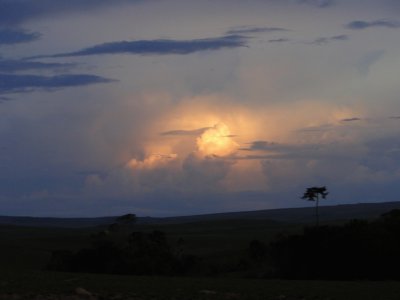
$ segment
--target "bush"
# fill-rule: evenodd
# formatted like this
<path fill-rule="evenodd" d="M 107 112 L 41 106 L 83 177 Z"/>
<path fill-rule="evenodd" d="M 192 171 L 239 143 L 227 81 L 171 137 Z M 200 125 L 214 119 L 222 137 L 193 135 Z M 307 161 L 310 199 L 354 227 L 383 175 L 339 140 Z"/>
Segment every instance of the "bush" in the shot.
<path fill-rule="evenodd" d="M 303 234 L 282 237 L 270 244 L 269 251 L 275 267 L 275 276 L 290 279 L 370 279 L 374 280 L 393 279 L 400 279 L 399 269 L 400 263 L 400 211 L 394 211 L 382 216 L 379 220 L 371 222 L 356 220 L 349 222 L 343 226 L 326 226 L 305 228 Z"/>
<path fill-rule="evenodd" d="M 95 236 L 91 247 L 82 249 L 74 253 L 70 251 L 57 251 L 53 252 L 51 260 L 47 268 L 53 270 L 76 272 L 103 273 L 120 274 L 151 275 L 171 275 L 187 273 L 193 268 L 197 261 L 196 257 L 184 255 L 183 253 L 175 251 L 169 245 L 164 233 L 160 231 L 154 231 L 150 233 L 134 232 L 130 234 L 125 243 L 113 239 L 113 236 L 105 235 L 99 235 Z"/>

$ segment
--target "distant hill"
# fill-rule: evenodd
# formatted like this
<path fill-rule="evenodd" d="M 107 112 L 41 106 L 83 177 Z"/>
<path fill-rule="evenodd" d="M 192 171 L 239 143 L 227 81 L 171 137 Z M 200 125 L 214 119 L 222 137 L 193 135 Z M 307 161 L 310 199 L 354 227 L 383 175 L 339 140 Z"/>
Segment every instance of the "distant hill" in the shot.
<path fill-rule="evenodd" d="M 241 219 L 257 220 L 266 219 L 274 221 L 294 223 L 303 223 L 314 222 L 314 207 L 304 207 L 302 208 L 291 208 L 250 211 L 221 213 L 198 215 L 159 218 L 145 217 L 138 217 L 138 224 L 178 224 L 196 222 Z M 350 204 L 331 206 L 320 206 L 320 221 L 334 221 L 354 219 L 370 219 L 378 217 L 382 214 L 394 209 L 400 209 L 400 202 L 387 202 L 383 203 L 368 203 Z M 109 217 L 85 218 L 57 218 L 0 216 L 0 224 L 7 225 L 43 227 L 57 227 L 72 228 L 91 227 L 105 225 L 113 223 L 116 218 L 115 216 Z"/>
<path fill-rule="evenodd" d="M 60 218 L 44 217 L 6 216 L 0 216 L 0 224 L 6 225 L 10 225 L 34 227 L 57 227 L 72 228 L 91 227 L 103 225 L 113 223 L 116 217 L 109 217 L 87 218 Z"/>
<path fill-rule="evenodd" d="M 221 213 L 200 215 L 160 218 L 151 219 L 152 223 L 182 223 L 202 221 L 237 219 L 266 219 L 283 222 L 303 223 L 314 222 L 315 214 L 315 207 L 309 207 L 275 209 L 252 211 Z M 347 204 L 332 206 L 321 206 L 319 209 L 321 221 L 350 220 L 348 219 L 371 219 L 379 217 L 382 214 L 394 209 L 400 209 L 400 201 L 398 202 L 370 203 Z"/>

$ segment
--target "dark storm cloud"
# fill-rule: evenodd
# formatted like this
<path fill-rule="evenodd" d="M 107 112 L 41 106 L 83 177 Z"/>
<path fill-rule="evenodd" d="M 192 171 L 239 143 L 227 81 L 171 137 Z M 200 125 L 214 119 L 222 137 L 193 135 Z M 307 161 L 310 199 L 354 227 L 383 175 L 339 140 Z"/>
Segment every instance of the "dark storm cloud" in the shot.
<path fill-rule="evenodd" d="M 325 37 L 321 37 L 317 38 L 309 44 L 319 45 L 322 45 L 327 44 L 334 41 L 345 41 L 349 39 L 349 36 L 347 35 L 335 35 L 337 36 Z"/>
<path fill-rule="evenodd" d="M 201 128 L 193 130 L 173 130 L 167 131 L 160 133 L 160 135 L 165 136 L 196 136 L 200 135 L 212 127 L 204 127 L 202 128 Z"/>
<path fill-rule="evenodd" d="M 6 74 L 0 74 L 0 93 L 8 93 L 23 92 L 36 89 L 49 89 L 67 87 L 80 86 L 84 86 L 97 83 L 103 83 L 112 82 L 112 80 L 94 75 L 82 74 L 59 75 L 55 76 L 24 75 Z"/>
<path fill-rule="evenodd" d="M 112 42 L 105 43 L 86 48 L 75 52 L 64 53 L 51 55 L 37 56 L 33 58 L 60 57 L 84 56 L 93 55 L 116 54 L 158 55 L 171 54 L 179 54 L 184 55 L 202 51 L 217 50 L 225 48 L 231 48 L 244 47 L 248 38 L 238 35 L 230 35 L 221 37 L 189 40 L 169 40 L 165 39 L 149 40 L 126 41 Z"/>
<path fill-rule="evenodd" d="M 114 6 L 118 4 L 129 3 L 135 3 L 143 0 L 115 0 L 111 1 L 107 0 L 67 0 L 69 1 L 61 0 L 0 0 L 0 25 L 13 25 L 20 24 L 26 21 L 49 15 L 63 14 L 71 12 L 86 12 L 92 9 L 97 9 L 106 6 Z"/>
<path fill-rule="evenodd" d="M 67 70 L 77 65 L 70 63 L 47 63 L 24 60 L 2 59 L 0 56 L 0 69 L 2 72 L 6 72 L 10 73 L 29 70 Z"/>
<path fill-rule="evenodd" d="M 359 30 L 366 29 L 372 27 L 396 28 L 400 28 L 400 22 L 395 20 L 381 19 L 380 20 L 370 21 L 365 21 L 359 20 L 353 21 L 345 25 L 346 28 L 354 30 Z"/>
<path fill-rule="evenodd" d="M 288 29 L 277 27 L 260 27 L 244 26 L 240 26 L 242 27 L 237 27 L 233 28 L 226 33 L 229 35 L 239 35 L 243 34 L 260 33 L 268 33 L 281 32 L 285 32 L 289 31 Z"/>
<path fill-rule="evenodd" d="M 22 43 L 31 42 L 36 40 L 40 38 L 40 34 L 36 32 L 30 32 L 20 29 L 15 29 L 3 28 L 5 29 L 0 29 L 0 45 L 8 45 Z"/>

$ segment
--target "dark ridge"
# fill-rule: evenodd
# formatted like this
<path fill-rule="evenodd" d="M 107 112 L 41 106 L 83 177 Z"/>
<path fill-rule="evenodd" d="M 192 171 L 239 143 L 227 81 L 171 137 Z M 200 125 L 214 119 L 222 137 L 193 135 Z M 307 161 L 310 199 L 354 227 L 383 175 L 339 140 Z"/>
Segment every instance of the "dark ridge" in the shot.
<path fill-rule="evenodd" d="M 150 217 L 138 217 L 137 224 L 180 224 L 193 222 L 212 221 L 230 220 L 235 219 L 259 220 L 264 219 L 281 222 L 306 223 L 314 221 L 314 207 L 273 209 L 253 211 L 232 212 L 198 215 L 156 218 Z M 320 217 L 321 221 L 328 221 L 358 219 L 371 219 L 379 217 L 382 214 L 394 209 L 400 209 L 400 202 L 386 202 L 382 203 L 368 203 L 348 204 L 332 206 L 320 206 Z M 0 216 L 0 224 L 9 225 L 43 227 L 80 228 L 113 224 L 117 216 L 89 218 L 65 218 L 33 217 Z"/>

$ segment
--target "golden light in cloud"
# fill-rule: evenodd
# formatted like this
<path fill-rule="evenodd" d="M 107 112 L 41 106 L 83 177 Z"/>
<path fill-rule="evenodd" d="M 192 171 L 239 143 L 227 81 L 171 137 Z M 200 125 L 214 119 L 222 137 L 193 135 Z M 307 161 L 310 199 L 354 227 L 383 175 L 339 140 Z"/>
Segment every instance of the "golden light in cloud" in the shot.
<path fill-rule="evenodd" d="M 219 123 L 208 129 L 196 140 L 198 149 L 200 153 L 206 156 L 212 155 L 221 156 L 226 156 L 232 154 L 237 151 L 239 146 L 232 138 L 231 132 L 226 124 L 222 123 Z"/>
<path fill-rule="evenodd" d="M 132 169 L 153 169 L 161 165 L 168 163 L 168 162 L 177 158 L 177 154 L 170 154 L 166 155 L 160 154 L 154 154 L 149 156 L 143 160 L 138 160 L 134 158 L 130 160 L 127 164 L 128 167 Z"/>
<path fill-rule="evenodd" d="M 194 97 L 182 99 L 158 112 L 150 121 L 144 123 L 140 144 L 140 151 L 132 152 L 124 162 L 136 190 L 153 186 L 167 186 L 184 190 L 190 190 L 195 186 L 201 189 L 208 185 L 211 179 L 215 187 L 228 192 L 269 190 L 271 178 L 265 171 L 266 166 L 264 162 L 271 151 L 251 146 L 257 141 L 293 146 L 312 144 L 327 144 L 333 141 L 355 138 L 351 132 L 344 134 L 339 129 L 344 127 L 343 119 L 361 115 L 360 111 L 353 107 L 341 107 L 328 102 L 312 101 L 301 101 L 289 104 L 279 103 L 249 107 L 222 95 L 202 95 Z M 181 184 L 187 181 L 188 186 Z"/>
<path fill-rule="evenodd" d="M 146 170 L 155 169 L 160 167 L 164 167 L 174 161 L 178 160 L 178 154 L 171 149 L 171 145 L 163 143 L 159 141 L 150 139 L 146 141 L 145 146 L 143 146 L 143 153 L 134 157 L 131 156 L 125 164 L 126 167 L 133 170 Z"/>

